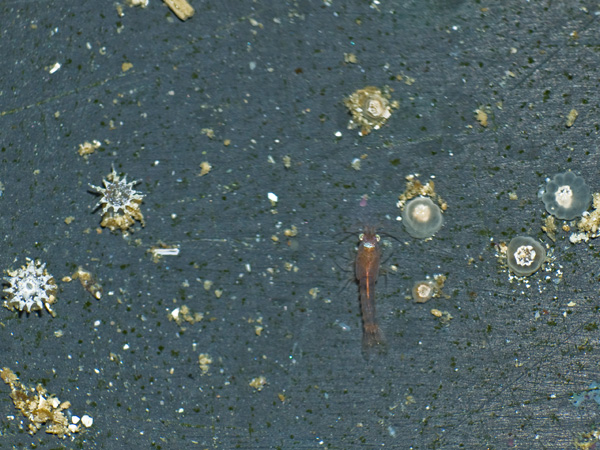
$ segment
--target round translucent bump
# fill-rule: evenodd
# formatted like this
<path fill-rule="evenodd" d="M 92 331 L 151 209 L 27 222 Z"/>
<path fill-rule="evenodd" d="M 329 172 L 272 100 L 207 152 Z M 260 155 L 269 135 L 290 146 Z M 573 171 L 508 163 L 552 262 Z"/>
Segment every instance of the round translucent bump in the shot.
<path fill-rule="evenodd" d="M 433 297 L 436 292 L 436 288 L 433 282 L 425 280 L 426 281 L 419 281 L 415 283 L 412 289 L 412 295 L 414 300 L 418 303 L 425 303 Z"/>
<path fill-rule="evenodd" d="M 443 225 L 443 220 L 440 208 L 428 197 L 418 197 L 409 201 L 405 206 L 402 216 L 403 222 L 406 230 L 412 237 L 419 238 L 428 238 L 434 235 Z"/>
<path fill-rule="evenodd" d="M 528 236 L 517 236 L 510 241 L 507 251 L 507 263 L 510 270 L 517 276 L 529 276 L 538 270 L 542 265 L 546 258 L 546 251 L 542 244 L 538 241 Z"/>
<path fill-rule="evenodd" d="M 547 183 L 542 198 L 547 212 L 559 219 L 570 220 L 582 215 L 590 206 L 592 199 L 591 193 L 583 178 L 578 176 L 571 172 L 566 172 L 555 175 L 552 180 Z"/>

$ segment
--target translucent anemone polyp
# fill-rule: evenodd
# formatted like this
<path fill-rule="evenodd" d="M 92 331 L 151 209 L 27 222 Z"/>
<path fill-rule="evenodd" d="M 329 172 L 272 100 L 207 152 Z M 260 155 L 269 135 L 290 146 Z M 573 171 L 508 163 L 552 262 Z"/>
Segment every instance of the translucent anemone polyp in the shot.
<path fill-rule="evenodd" d="M 412 289 L 412 296 L 414 300 L 418 303 L 424 303 L 433 297 L 436 293 L 436 287 L 434 283 L 425 279 L 424 281 L 419 281 L 415 283 Z"/>
<path fill-rule="evenodd" d="M 559 219 L 570 220 L 582 215 L 590 206 L 592 199 L 590 189 L 582 178 L 569 171 L 555 175 L 552 180 L 547 183 L 542 199 L 545 205 L 546 211 Z"/>
<path fill-rule="evenodd" d="M 406 230 L 412 237 L 424 239 L 432 236 L 442 227 L 443 221 L 441 210 L 429 197 L 417 197 L 408 202 L 405 206 L 402 216 L 403 222 Z"/>
<path fill-rule="evenodd" d="M 507 251 L 507 263 L 510 270 L 517 276 L 529 276 L 538 270 L 542 265 L 546 258 L 546 252 L 542 244 L 538 241 L 528 236 L 517 236 L 510 241 Z"/>

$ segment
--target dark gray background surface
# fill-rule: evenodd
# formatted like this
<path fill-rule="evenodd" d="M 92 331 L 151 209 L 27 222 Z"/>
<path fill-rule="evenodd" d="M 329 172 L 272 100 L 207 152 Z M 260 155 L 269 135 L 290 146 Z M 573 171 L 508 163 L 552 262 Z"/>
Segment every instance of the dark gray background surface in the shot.
<path fill-rule="evenodd" d="M 600 379 L 598 364 L 598 243 L 571 245 L 563 232 L 555 244 L 540 232 L 545 210 L 537 194 L 546 177 L 570 169 L 582 175 L 594 191 L 600 190 L 598 175 L 599 41 L 595 1 L 382 1 L 377 10 L 366 1 L 228 2 L 193 0 L 196 15 L 182 23 L 159 0 L 152 0 L 147 9 L 125 7 L 120 18 L 113 2 L 1 1 L 0 151 L 2 270 L 19 267 L 27 256 L 43 260 L 60 285 L 55 318 L 0 310 L 1 365 L 11 367 L 27 385 L 42 382 L 50 392 L 72 403 L 72 413 L 94 417 L 94 426 L 66 442 L 40 432 L 33 437 L 24 432 L 5 385 L 0 386 L 0 447 L 5 448 L 355 448 L 572 448 L 574 435 L 595 429 L 599 405 L 590 400 L 575 408 L 570 397 Z M 355 238 L 339 241 L 365 223 L 375 223 L 401 242 L 390 240 L 383 253 L 399 268 L 378 283 L 378 316 L 388 341 L 388 355 L 367 363 L 360 354 L 361 330 L 357 290 L 344 270 L 354 253 Z M 140 182 L 146 226 L 126 238 L 106 231 L 96 233 L 101 218 L 87 184 L 100 184 L 112 166 Z M 448 202 L 444 228 L 428 243 L 411 239 L 397 220 L 396 201 L 410 173 L 434 176 L 438 193 Z M 349 117 L 342 98 L 367 85 L 390 86 L 400 106 L 383 128 L 364 138 L 346 128 Z M 522 233 L 534 235 L 553 248 L 555 260 L 525 282 L 511 281 L 497 261 L 495 243 Z M 445 297 L 418 305 L 406 299 L 413 282 L 435 272 L 448 275 Z M 95 273 L 105 292 L 97 302 L 76 282 L 60 282 L 80 265 Z M 166 314 L 183 303 L 206 316 L 183 332 Z M 146 251 L 159 241 L 180 246 L 181 254 L 154 263 Z M 103 147 L 86 160 L 76 154 L 79 143 L 98 138 Z M 209 353 L 214 361 L 204 376 L 197 365 L 199 353 Z M 489 108 L 489 126 L 481 128 L 473 114 L 477 108 Z M 433 308 L 451 312 L 453 319 L 445 326 L 429 312 Z M 269 383 L 260 393 L 247 384 L 262 374 Z M 573 128 L 563 125 L 572 107 L 580 112 Z M 214 165 L 209 175 L 198 177 L 202 160 Z M 251 319 L 263 318 L 264 331 L 257 337 Z M 275 215 L 266 195 L 271 191 L 279 196 Z M 299 235 L 289 240 L 282 232 L 295 224 Z M 344 63 L 344 52 L 357 54 L 358 64 Z M 212 141 L 200 132 L 203 127 L 215 129 Z M 366 154 L 359 172 L 350 163 Z M 292 157 L 289 171 L 281 163 L 284 155 Z M 215 282 L 210 292 L 203 290 L 203 280 Z M 369 195 L 367 208 L 358 206 L 362 195 Z M 63 66 L 51 75 L 47 69 L 57 62 Z M 286 262 L 299 267 L 297 272 L 285 270 Z"/>

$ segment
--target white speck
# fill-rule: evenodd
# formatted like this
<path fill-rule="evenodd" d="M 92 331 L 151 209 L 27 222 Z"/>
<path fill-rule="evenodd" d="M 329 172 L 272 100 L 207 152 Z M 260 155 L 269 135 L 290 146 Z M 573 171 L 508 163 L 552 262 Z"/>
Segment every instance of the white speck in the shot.
<path fill-rule="evenodd" d="M 342 137 L 342 133 L 341 131 L 337 131 L 335 134 L 336 137 Z"/>
<path fill-rule="evenodd" d="M 176 247 L 171 247 L 173 248 L 162 248 L 152 249 L 152 251 L 153 255 L 158 256 L 175 256 L 179 255 L 180 251 L 180 249 Z"/>
<path fill-rule="evenodd" d="M 171 312 L 171 316 L 175 319 L 177 319 L 179 315 L 180 309 L 181 308 L 177 308 L 175 309 Z"/>
<path fill-rule="evenodd" d="M 52 74 L 59 70 L 61 68 L 61 64 L 57 62 L 50 68 L 49 73 Z"/>
<path fill-rule="evenodd" d="M 245 266 L 247 272 L 250 273 L 251 271 L 251 265 L 248 263 L 246 263 Z"/>
<path fill-rule="evenodd" d="M 156 166 L 160 164 L 160 161 L 159 160 L 156 160 L 153 162 L 153 166 Z"/>
<path fill-rule="evenodd" d="M 128 350 L 130 348 L 129 344 L 125 344 L 123 347 L 123 350 Z"/>
<path fill-rule="evenodd" d="M 177 218 L 177 214 L 176 213 L 172 213 L 174 214 L 171 214 L 171 219 L 175 220 Z"/>
<path fill-rule="evenodd" d="M 184 408 L 181 408 L 176 411 L 181 414 L 182 413 L 184 412 Z"/>
<path fill-rule="evenodd" d="M 72 423 L 75 424 L 79 423 L 80 419 L 79 416 L 73 415 L 71 419 Z"/>
<path fill-rule="evenodd" d="M 100 326 L 102 322 L 100 320 L 96 320 L 94 323 L 94 327 L 96 327 Z"/>
<path fill-rule="evenodd" d="M 84 426 L 87 428 L 91 427 L 93 423 L 93 418 L 88 415 L 84 415 L 81 420 Z"/>
<path fill-rule="evenodd" d="M 343 322 L 337 320 L 333 323 L 338 326 L 344 331 L 350 331 L 351 329 L 351 327 Z"/>
<path fill-rule="evenodd" d="M 275 193 L 271 192 L 269 192 L 268 195 L 268 199 L 272 202 L 277 203 L 278 201 L 278 197 Z"/>
<path fill-rule="evenodd" d="M 249 66 L 250 70 L 254 70 L 255 69 L 257 65 L 255 61 L 251 61 L 249 64 Z"/>

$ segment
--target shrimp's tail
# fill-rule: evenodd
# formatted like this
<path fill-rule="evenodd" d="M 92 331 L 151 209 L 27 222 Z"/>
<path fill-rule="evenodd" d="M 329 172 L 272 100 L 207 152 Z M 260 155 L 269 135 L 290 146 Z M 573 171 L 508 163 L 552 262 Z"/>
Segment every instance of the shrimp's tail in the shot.
<path fill-rule="evenodd" d="M 362 346 L 363 354 L 367 360 L 373 353 L 384 354 L 386 353 L 386 343 L 382 332 L 377 323 L 370 323 L 368 324 L 364 324 L 363 331 Z"/>

